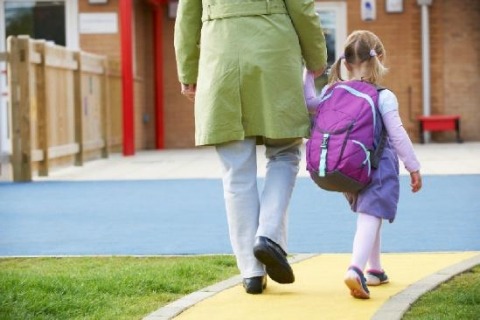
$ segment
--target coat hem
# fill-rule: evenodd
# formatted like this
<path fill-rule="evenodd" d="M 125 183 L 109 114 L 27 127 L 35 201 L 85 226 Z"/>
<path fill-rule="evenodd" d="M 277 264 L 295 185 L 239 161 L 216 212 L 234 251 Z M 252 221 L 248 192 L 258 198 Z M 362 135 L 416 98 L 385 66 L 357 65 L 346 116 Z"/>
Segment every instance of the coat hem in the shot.
<path fill-rule="evenodd" d="M 204 146 L 220 144 L 232 141 L 236 141 L 243 140 L 248 137 L 257 138 L 257 142 L 263 140 L 258 138 L 278 139 L 301 138 L 308 138 L 308 134 L 303 131 L 301 132 L 297 132 L 286 134 L 279 135 L 277 134 L 238 134 L 226 135 L 214 139 L 210 137 L 196 137 L 195 142 L 195 146 Z"/>

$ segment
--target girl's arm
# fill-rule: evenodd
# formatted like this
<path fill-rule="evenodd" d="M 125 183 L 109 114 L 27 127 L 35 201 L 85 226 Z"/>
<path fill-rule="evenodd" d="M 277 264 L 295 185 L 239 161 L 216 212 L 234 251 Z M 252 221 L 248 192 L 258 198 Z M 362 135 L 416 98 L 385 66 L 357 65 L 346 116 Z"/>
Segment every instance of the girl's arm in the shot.
<path fill-rule="evenodd" d="M 315 79 L 314 72 L 305 69 L 304 74 L 304 92 L 305 100 L 309 113 L 313 114 L 318 106 L 321 100 L 321 95 L 317 97 L 314 79 Z"/>
<path fill-rule="evenodd" d="M 408 172 L 412 173 L 420 170 L 420 164 L 415 154 L 412 143 L 408 135 L 403 126 L 398 110 L 398 102 L 396 97 L 390 90 L 383 90 L 380 94 L 379 104 L 382 115 L 383 122 L 388 134 L 389 139 L 392 145 Z"/>
<path fill-rule="evenodd" d="M 412 193 L 418 192 L 422 187 L 422 178 L 420 172 L 420 164 L 416 157 L 410 138 L 404 128 L 399 115 L 398 110 L 393 110 L 383 115 L 383 121 L 388 133 L 389 139 L 397 153 L 401 161 L 404 163 L 405 167 L 410 174 L 411 183 L 410 184 Z"/>
<path fill-rule="evenodd" d="M 398 155 L 400 159 L 404 164 L 408 172 L 414 172 L 420 170 L 420 164 L 416 156 L 410 139 L 402 124 L 398 111 L 394 110 L 387 113 L 383 116 L 383 121 L 387 131 L 389 139 L 391 143 Z"/>

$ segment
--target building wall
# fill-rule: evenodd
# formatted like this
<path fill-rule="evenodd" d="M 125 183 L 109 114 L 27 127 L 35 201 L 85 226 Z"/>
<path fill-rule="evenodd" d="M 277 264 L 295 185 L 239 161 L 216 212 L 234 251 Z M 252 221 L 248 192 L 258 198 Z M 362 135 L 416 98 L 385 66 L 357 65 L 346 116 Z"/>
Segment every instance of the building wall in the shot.
<path fill-rule="evenodd" d="M 140 0 L 132 0 L 132 23 L 133 25 L 132 36 L 134 55 L 134 128 L 135 149 L 151 149 L 155 147 L 155 120 L 153 78 L 153 48 L 152 9 L 148 1 Z M 114 34 L 80 34 L 80 46 L 82 50 L 89 52 L 105 55 L 110 59 L 121 61 L 121 57 L 120 26 L 118 26 L 118 32 Z M 119 0 L 109 0 L 107 4 L 95 5 L 89 4 L 87 0 L 79 0 L 79 13 L 116 13 L 119 20 Z M 119 112 L 122 106 L 112 106 L 118 109 L 113 112 Z"/>
<path fill-rule="evenodd" d="M 385 79 L 383 85 L 391 90 L 396 94 L 399 101 L 400 114 L 407 132 L 412 136 L 415 134 L 416 127 L 414 119 L 421 111 L 420 105 L 421 97 L 421 78 L 420 23 L 418 6 L 414 4 L 414 1 L 404 1 L 404 9 L 403 13 L 396 13 L 386 14 L 384 7 L 384 1 L 377 1 L 377 18 L 373 21 L 362 21 L 360 13 L 361 8 L 360 1 L 347 1 L 347 33 L 360 29 L 370 30 L 380 37 L 386 49 L 386 66 L 390 69 Z"/>
<path fill-rule="evenodd" d="M 132 2 L 134 3 L 134 62 L 135 60 L 134 71 L 135 83 L 138 88 L 135 92 L 135 145 L 137 149 L 151 149 L 155 148 L 155 116 L 154 93 L 154 76 L 153 41 L 152 12 L 151 5 L 146 1 L 137 1 Z"/>
<path fill-rule="evenodd" d="M 194 145 L 194 126 L 193 103 L 180 94 L 180 85 L 178 80 L 173 42 L 174 30 L 174 20 L 167 17 L 164 20 L 164 27 L 162 36 L 164 37 L 164 95 L 165 110 L 164 114 L 165 144 L 165 148 L 175 148 L 190 147 Z"/>
<path fill-rule="evenodd" d="M 480 0 L 433 0 L 433 5 L 429 7 L 430 25 L 431 75 L 431 114 L 460 114 L 462 118 L 462 137 L 467 140 L 480 140 L 480 117 L 478 102 L 480 98 L 480 90 L 476 90 L 476 85 L 480 80 Z M 412 140 L 418 142 L 418 123 L 416 119 L 423 111 L 422 85 L 421 32 L 421 11 L 415 0 L 404 0 L 404 9 L 402 13 L 385 13 L 385 1 L 377 0 L 377 19 L 373 21 L 361 21 L 359 0 L 335 0 L 347 3 L 347 33 L 357 29 L 366 29 L 375 32 L 383 41 L 387 51 L 387 65 L 390 70 L 383 84 L 397 94 L 400 112 L 404 125 Z M 155 147 L 154 72 L 153 59 L 152 10 L 148 1 L 142 0 L 133 0 L 134 41 L 135 107 L 135 145 L 137 149 L 150 149 Z M 164 131 L 164 148 L 181 148 L 194 146 L 194 126 L 193 103 L 182 96 L 177 78 L 173 38 L 175 20 L 168 17 L 168 8 L 165 4 L 164 9 L 162 36 L 164 65 L 164 121 L 161 125 Z M 80 34 L 80 45 L 83 50 L 106 55 L 113 59 L 120 60 L 120 33 L 95 35 L 87 34 Z M 79 0 L 79 12 L 118 12 L 118 0 L 110 0 L 104 5 L 90 5 L 87 0 Z M 447 133 L 434 133 L 431 137 L 436 141 L 452 141 L 453 133 Z"/>
<path fill-rule="evenodd" d="M 442 43 L 444 52 L 444 58 L 443 69 L 444 81 L 442 89 L 444 93 L 444 113 L 459 113 L 462 117 L 462 135 L 465 140 L 480 140 L 480 90 L 478 89 L 480 81 L 480 0 L 443 0 L 444 6 L 441 18 L 441 22 L 444 27 Z"/>
<path fill-rule="evenodd" d="M 430 25 L 431 77 L 431 114 L 460 114 L 462 118 L 462 137 L 467 140 L 480 140 L 480 115 L 478 101 L 480 101 L 480 90 L 475 90 L 476 85 L 480 82 L 479 53 L 480 39 L 480 0 L 433 0 L 433 4 L 429 9 Z M 399 101 L 400 114 L 406 129 L 413 141 L 419 142 L 418 123 L 416 119 L 423 111 L 422 83 L 421 18 L 421 9 L 415 0 L 403 0 L 404 8 L 403 13 L 385 13 L 385 1 L 377 0 L 377 19 L 373 21 L 362 21 L 360 14 L 360 0 L 337 0 L 347 3 L 347 33 L 360 28 L 375 32 L 382 40 L 387 50 L 387 65 L 390 70 L 383 84 L 396 93 Z M 173 20 L 169 20 L 164 23 L 165 91 L 165 108 L 166 148 L 193 147 L 194 124 L 192 104 L 180 95 L 178 82 L 176 78 L 175 60 L 173 46 Z M 452 141 L 454 132 L 434 133 L 431 138 L 436 141 Z"/>
<path fill-rule="evenodd" d="M 80 34 L 80 48 L 85 51 L 105 55 L 111 58 L 119 60 L 121 55 L 120 46 L 120 34 L 119 32 L 115 34 Z M 87 0 L 78 0 L 79 10 L 79 14 L 84 13 L 111 13 L 113 12 L 118 14 L 118 0 L 110 0 L 105 4 L 97 5 L 89 4 Z"/>

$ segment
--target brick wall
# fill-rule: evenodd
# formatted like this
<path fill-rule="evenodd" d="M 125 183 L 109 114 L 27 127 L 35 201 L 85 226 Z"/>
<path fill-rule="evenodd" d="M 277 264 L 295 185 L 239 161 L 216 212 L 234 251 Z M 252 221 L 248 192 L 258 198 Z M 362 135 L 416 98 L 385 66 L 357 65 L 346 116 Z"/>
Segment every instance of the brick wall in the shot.
<path fill-rule="evenodd" d="M 475 89 L 480 80 L 480 0 L 434 0 L 429 10 L 430 34 L 431 114 L 460 114 L 462 118 L 462 137 L 467 140 L 480 140 L 480 116 L 478 103 L 480 99 L 480 90 Z M 366 29 L 375 32 L 383 41 L 387 51 L 387 64 L 390 69 L 384 84 L 395 92 L 399 100 L 400 114 L 405 127 L 413 140 L 418 142 L 418 123 L 415 118 L 423 112 L 421 41 L 421 9 L 414 0 L 404 0 L 404 13 L 389 14 L 385 12 L 384 1 L 377 1 L 377 20 L 366 22 L 360 20 L 360 1 L 347 0 L 348 24 L 348 32 L 358 29 Z M 432 138 L 436 141 L 452 141 L 454 133 L 433 133 Z"/>
<path fill-rule="evenodd" d="M 480 90 L 476 89 L 480 76 L 480 0 L 435 0 L 429 9 L 430 21 L 431 79 L 431 113 L 448 114 L 459 113 L 462 117 L 462 135 L 467 140 L 480 140 L 480 111 L 479 113 Z M 335 0 L 347 3 L 347 33 L 360 28 L 374 31 L 383 41 L 387 51 L 387 65 L 390 70 L 383 84 L 396 93 L 400 106 L 400 114 L 408 133 L 414 141 L 418 141 L 418 124 L 416 119 L 422 112 L 421 10 L 416 0 L 404 0 L 404 11 L 400 13 L 385 13 L 385 0 L 377 0 L 377 19 L 373 21 L 362 21 L 360 15 L 360 0 Z M 153 148 L 155 144 L 155 135 L 154 106 L 152 29 L 151 9 L 147 1 L 134 1 L 135 74 L 136 84 L 142 83 L 143 87 L 141 95 L 136 97 L 135 118 L 135 140 L 137 149 Z M 167 7 L 165 6 L 162 32 L 164 65 L 164 116 L 165 148 L 193 147 L 194 143 L 194 125 L 193 104 L 181 95 L 177 76 L 173 43 L 174 20 L 167 17 Z M 120 38 L 118 33 L 113 35 L 80 35 L 81 46 L 83 50 L 107 55 L 120 60 Z M 79 0 L 80 12 L 118 12 L 118 0 L 109 0 L 107 5 L 89 5 L 87 0 Z M 433 140 L 444 141 L 452 141 L 453 133 L 433 134 Z"/>
<path fill-rule="evenodd" d="M 134 57 L 134 85 L 135 89 L 134 96 L 134 140 L 136 149 L 151 149 L 155 147 L 155 119 L 153 77 L 154 75 L 153 60 L 152 10 L 150 4 L 146 1 L 132 1 L 132 16 L 133 30 L 132 30 Z M 80 47 L 85 51 L 105 55 L 112 59 L 121 61 L 120 26 L 118 26 L 118 33 L 112 34 L 80 34 Z M 109 0 L 107 4 L 95 5 L 89 4 L 87 0 L 79 0 L 79 13 L 116 13 L 119 21 L 119 0 Z"/>
<path fill-rule="evenodd" d="M 164 31 L 162 35 L 164 40 L 164 89 L 165 99 L 164 97 L 165 110 L 164 114 L 165 144 L 165 148 L 177 148 L 190 147 L 194 146 L 194 124 L 193 103 L 180 94 L 180 86 L 177 75 L 174 47 L 173 42 L 174 20 L 165 17 L 164 22 Z"/>
<path fill-rule="evenodd" d="M 467 140 L 480 140 L 480 114 L 479 110 L 480 92 L 476 87 L 480 79 L 480 0 L 434 0 L 433 5 L 429 7 L 431 67 L 431 113 L 450 114 L 457 113 L 462 115 L 462 135 Z M 398 97 L 401 117 L 405 127 L 413 141 L 418 142 L 418 123 L 416 119 L 423 111 L 422 81 L 421 20 L 421 9 L 416 0 L 404 0 L 404 11 L 400 13 L 385 13 L 385 0 L 377 0 L 377 19 L 373 21 L 362 21 L 360 15 L 360 0 L 336 0 L 347 3 L 347 33 L 359 29 L 367 29 L 377 34 L 383 41 L 387 51 L 387 65 L 390 70 L 383 84 L 394 91 Z M 188 147 L 193 145 L 193 135 L 194 127 L 192 105 L 179 95 L 178 83 L 176 79 L 175 59 L 173 51 L 173 21 L 166 21 L 164 28 L 165 58 L 165 89 L 166 147 Z M 452 141 L 453 133 L 434 134 L 432 139 L 440 141 Z"/>
<path fill-rule="evenodd" d="M 116 59 L 120 59 L 120 33 L 114 34 L 80 34 L 80 46 L 84 51 L 106 55 Z M 118 14 L 118 0 L 109 0 L 107 4 L 97 5 L 88 4 L 88 0 L 79 0 L 79 13 L 111 13 L 113 12 Z"/>
<path fill-rule="evenodd" d="M 155 116 L 154 93 L 154 70 L 153 47 L 152 7 L 145 1 L 134 1 L 134 22 L 134 36 L 134 74 L 136 86 L 135 97 L 135 145 L 137 149 L 151 149 L 155 148 Z"/>
<path fill-rule="evenodd" d="M 444 0 L 444 9 L 440 18 L 444 28 L 442 43 L 444 52 L 444 60 L 443 67 L 444 81 L 442 89 L 444 93 L 444 113 L 460 114 L 462 118 L 461 128 L 463 138 L 467 140 L 480 140 L 480 17 L 480 0 Z"/>
<path fill-rule="evenodd" d="M 390 69 L 382 84 L 395 93 L 398 99 L 400 115 L 407 131 L 412 139 L 416 140 L 418 136 L 416 117 L 422 113 L 422 76 L 421 53 L 421 22 L 420 9 L 415 1 L 404 1 L 404 11 L 400 13 L 386 13 L 384 1 L 377 1 L 377 19 L 373 21 L 362 21 L 360 14 L 360 1 L 347 1 L 347 33 L 360 29 L 370 30 L 380 37 L 387 52 L 386 66 Z M 432 68 L 434 70 L 438 57 L 438 53 L 432 55 Z M 438 99 L 438 92 L 432 95 L 432 100 Z M 436 77 L 432 69 L 432 80 Z M 436 51 L 431 47 L 432 52 Z"/>

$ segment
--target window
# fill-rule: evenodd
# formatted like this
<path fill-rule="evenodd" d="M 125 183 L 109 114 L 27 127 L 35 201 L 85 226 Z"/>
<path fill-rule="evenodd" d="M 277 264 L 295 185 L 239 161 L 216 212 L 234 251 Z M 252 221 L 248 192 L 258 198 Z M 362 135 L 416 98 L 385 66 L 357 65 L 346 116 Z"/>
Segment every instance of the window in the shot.
<path fill-rule="evenodd" d="M 5 51 L 6 38 L 10 35 L 16 35 L 23 34 L 28 35 L 33 38 L 42 39 L 55 42 L 58 45 L 62 45 L 75 50 L 79 50 L 78 17 L 78 0 L 59 0 L 55 1 L 51 0 L 0 0 L 0 51 Z"/>
<path fill-rule="evenodd" d="M 6 37 L 13 35 L 28 35 L 32 38 L 37 39 L 43 39 L 49 41 L 53 41 L 55 44 L 65 46 L 66 42 L 65 13 L 65 3 L 61 1 L 25 1 L 20 2 L 14 1 L 5 1 L 5 29 Z"/>

